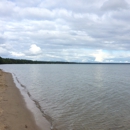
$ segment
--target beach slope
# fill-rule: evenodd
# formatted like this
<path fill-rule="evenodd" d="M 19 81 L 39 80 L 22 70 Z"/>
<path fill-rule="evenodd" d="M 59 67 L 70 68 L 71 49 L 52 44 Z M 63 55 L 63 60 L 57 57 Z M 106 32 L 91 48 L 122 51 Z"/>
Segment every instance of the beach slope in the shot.
<path fill-rule="evenodd" d="M 15 85 L 13 81 L 12 75 L 10 73 L 6 73 L 1 70 L 0 71 L 0 130 L 40 130 L 40 128 L 36 125 L 35 120 L 32 114 L 27 108 L 25 102 L 18 89 Z"/>

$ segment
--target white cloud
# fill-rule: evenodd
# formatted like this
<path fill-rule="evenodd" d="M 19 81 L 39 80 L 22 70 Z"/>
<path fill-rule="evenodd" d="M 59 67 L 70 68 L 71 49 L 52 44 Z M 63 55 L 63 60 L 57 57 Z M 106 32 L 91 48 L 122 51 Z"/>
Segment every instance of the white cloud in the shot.
<path fill-rule="evenodd" d="M 32 44 L 30 48 L 28 53 L 31 55 L 37 55 L 41 54 L 42 50 L 41 52 L 41 48 L 34 44 Z"/>
<path fill-rule="evenodd" d="M 26 55 L 20 52 L 10 52 L 12 56 L 19 57 L 25 56 Z"/>
<path fill-rule="evenodd" d="M 99 62 L 103 62 L 103 61 L 105 57 L 102 51 L 100 49 L 95 55 L 94 53 L 95 59 L 95 61 Z"/>
<path fill-rule="evenodd" d="M 91 55 L 95 57 L 95 61 L 98 62 L 103 62 L 106 58 L 110 58 L 111 57 L 107 54 L 109 53 L 103 52 L 103 50 L 97 50 L 96 52 Z"/>

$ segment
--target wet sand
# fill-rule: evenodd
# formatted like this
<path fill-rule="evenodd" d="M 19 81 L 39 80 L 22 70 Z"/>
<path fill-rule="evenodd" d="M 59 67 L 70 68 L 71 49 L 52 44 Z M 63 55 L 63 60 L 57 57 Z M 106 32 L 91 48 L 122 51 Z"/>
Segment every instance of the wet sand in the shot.
<path fill-rule="evenodd" d="M 0 130 L 48 130 L 48 127 L 47 129 L 45 125 L 44 128 L 40 129 L 42 128 L 38 127 L 35 121 L 35 119 L 33 115 L 26 106 L 26 104 L 19 90 L 15 85 L 13 81 L 12 75 L 9 73 L 3 72 L 1 69 L 0 72 Z"/>

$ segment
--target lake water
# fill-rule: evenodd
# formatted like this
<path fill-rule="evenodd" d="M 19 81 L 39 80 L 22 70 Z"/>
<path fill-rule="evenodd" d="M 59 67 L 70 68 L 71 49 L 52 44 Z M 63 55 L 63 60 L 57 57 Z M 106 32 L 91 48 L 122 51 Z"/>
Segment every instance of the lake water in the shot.
<path fill-rule="evenodd" d="M 35 101 L 37 101 L 45 115 L 52 123 L 54 127 L 58 130 L 130 130 L 130 65 L 128 64 L 84 64 L 85 65 L 77 64 L 67 65 L 61 64 L 63 65 L 57 64 L 43 64 L 39 65 L 37 64 L 33 65 L 33 64 L 29 65 L 0 65 L 0 68 L 5 71 L 13 73 L 17 78 L 21 84 L 25 86 Z"/>

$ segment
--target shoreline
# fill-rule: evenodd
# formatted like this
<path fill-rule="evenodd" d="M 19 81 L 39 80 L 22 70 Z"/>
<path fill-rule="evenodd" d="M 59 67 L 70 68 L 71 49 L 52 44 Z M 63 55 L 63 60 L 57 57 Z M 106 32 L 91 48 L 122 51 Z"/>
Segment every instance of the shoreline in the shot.
<path fill-rule="evenodd" d="M 29 96 L 28 94 L 23 94 L 23 92 L 21 92 L 15 83 L 15 82 L 11 73 L 3 72 L 5 71 L 0 70 L 0 130 L 27 130 L 25 129 L 32 130 L 50 130 L 51 128 L 51 126 L 49 122 L 39 113 L 33 113 L 35 110 L 36 112 L 38 111 L 34 105 L 36 105 L 32 102 L 34 101 L 30 102 L 31 99 L 27 99 Z M 39 114 L 36 120 L 36 114 Z M 23 96 L 25 95 L 25 97 Z M 28 97 L 26 96 L 28 95 Z"/>

